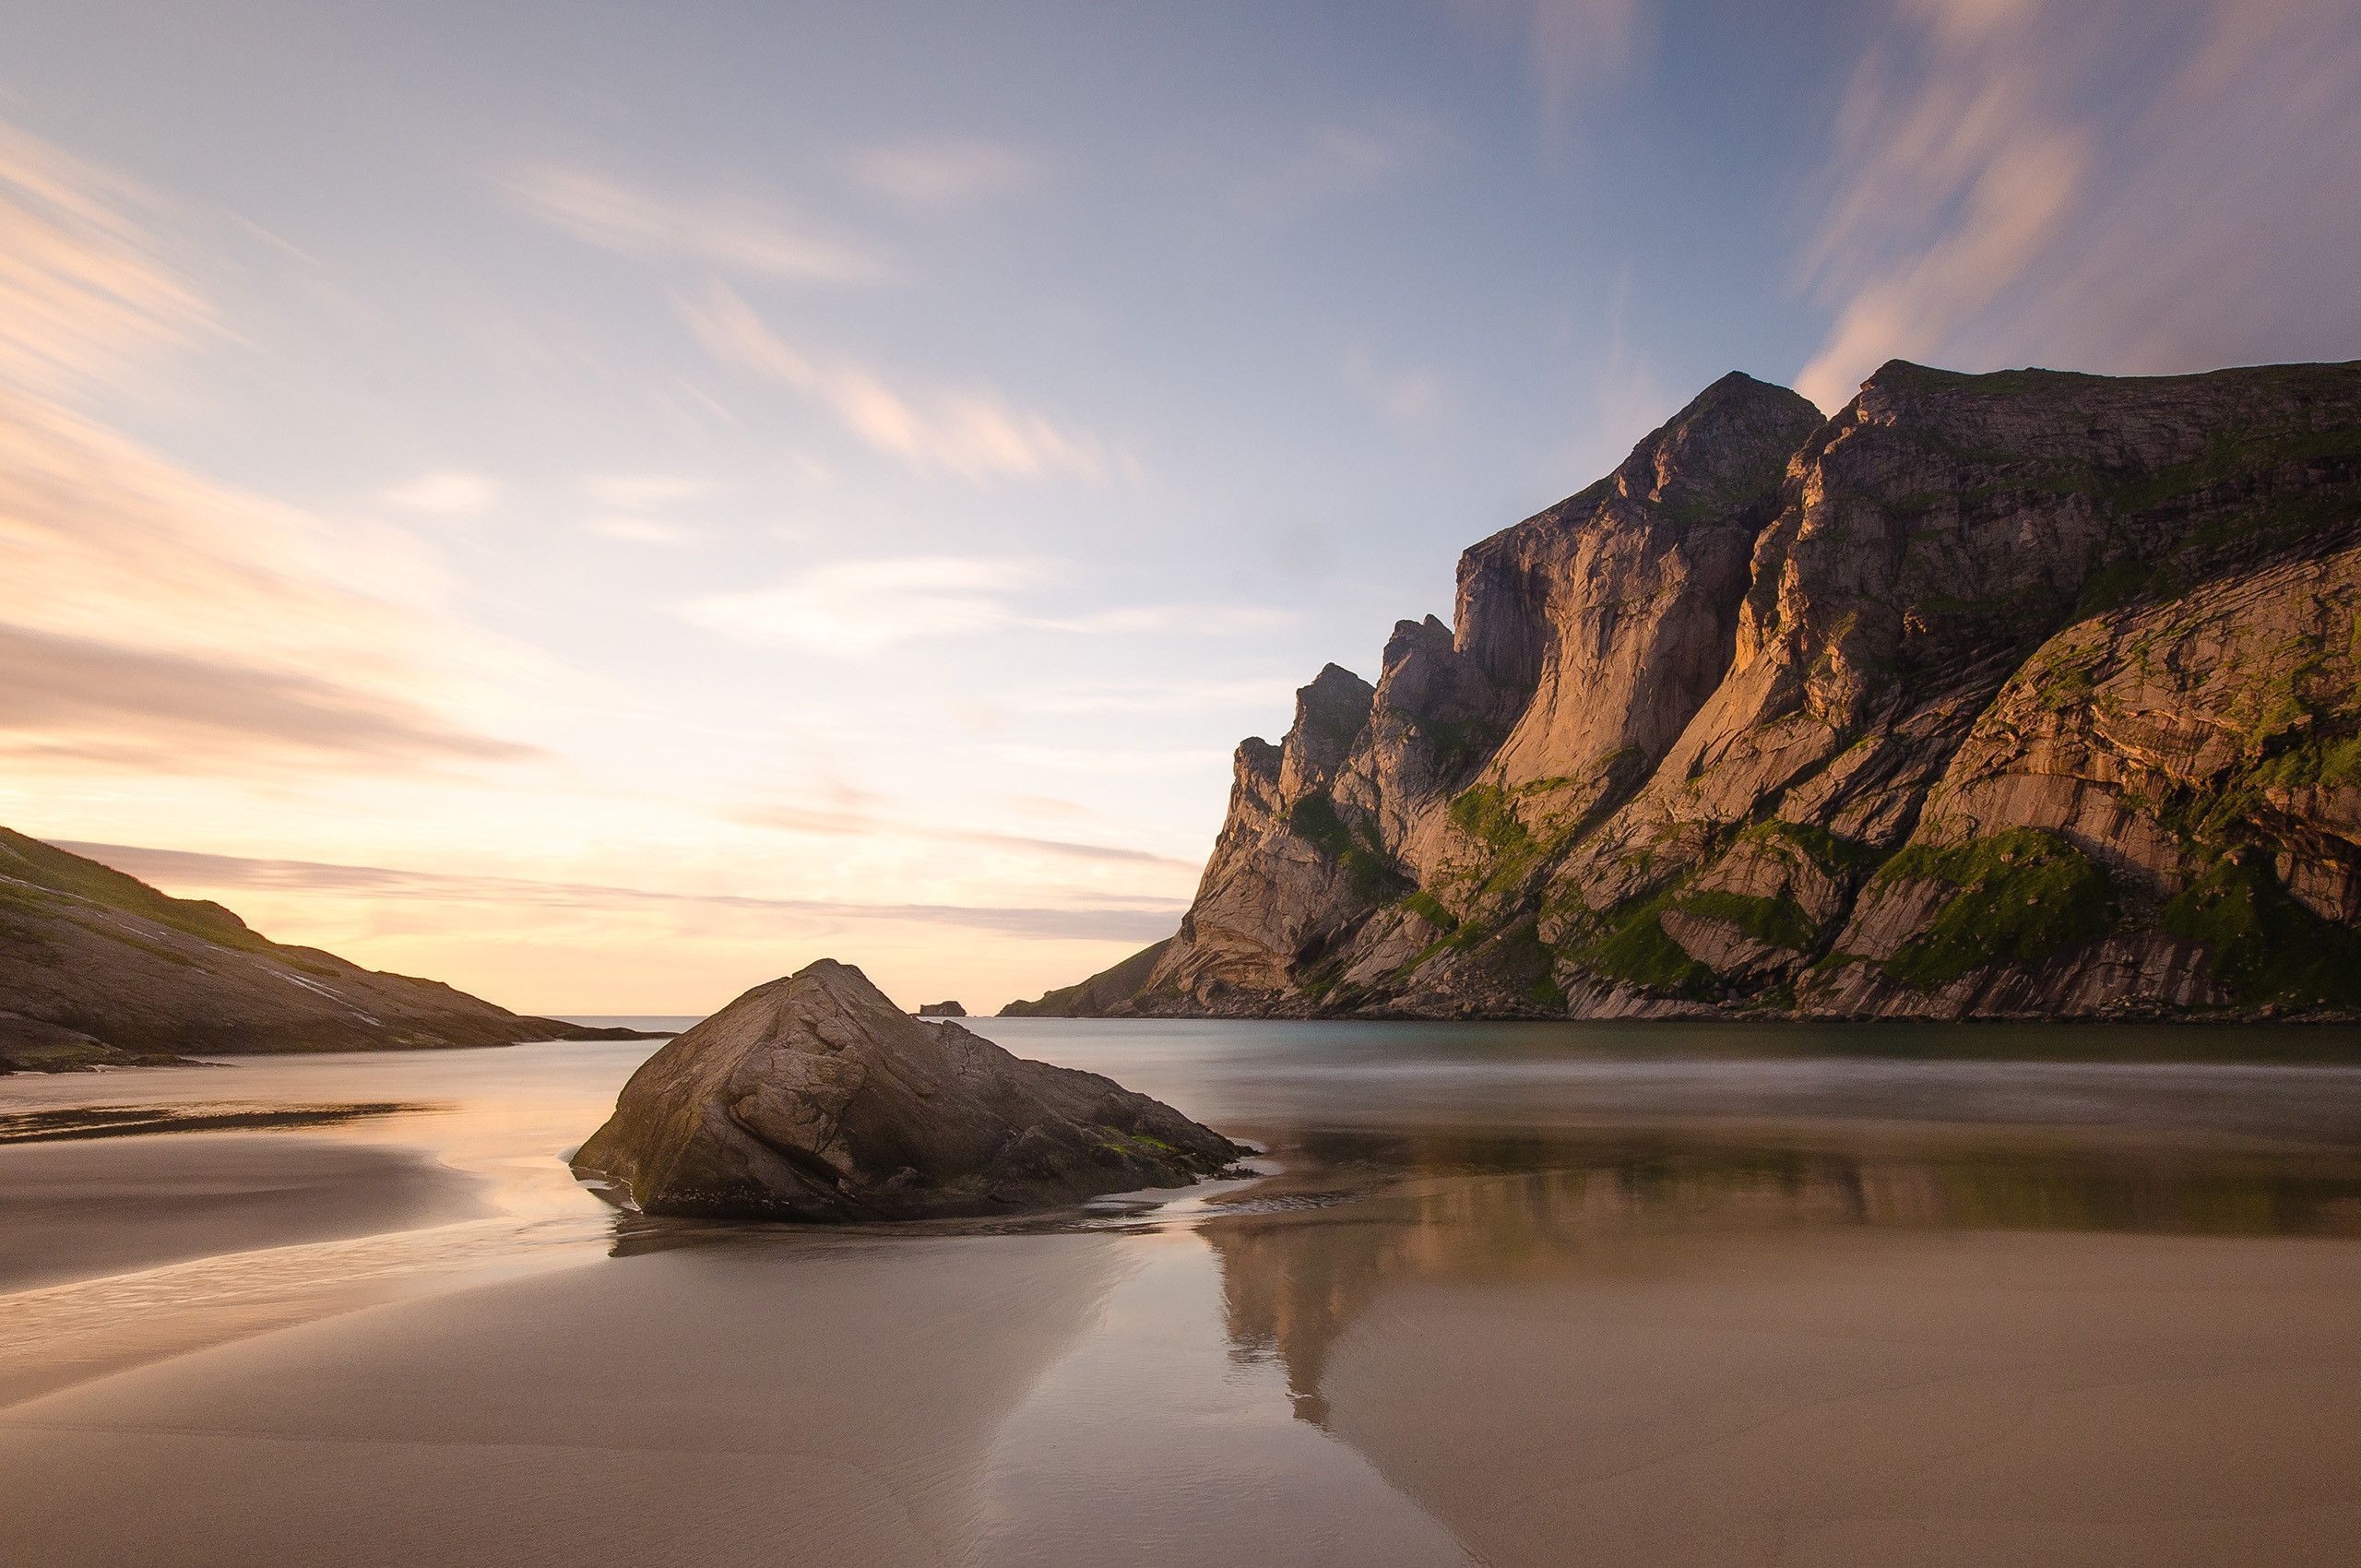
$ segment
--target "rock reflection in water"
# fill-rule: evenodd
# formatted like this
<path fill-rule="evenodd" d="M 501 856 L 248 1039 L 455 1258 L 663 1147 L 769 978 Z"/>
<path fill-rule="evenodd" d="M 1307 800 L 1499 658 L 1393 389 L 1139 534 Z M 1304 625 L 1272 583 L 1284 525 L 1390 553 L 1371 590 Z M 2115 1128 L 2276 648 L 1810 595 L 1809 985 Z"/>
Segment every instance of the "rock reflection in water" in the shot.
<path fill-rule="evenodd" d="M 1323 1375 L 1333 1344 L 1382 1289 L 1416 1282 L 1498 1283 L 1569 1274 L 1619 1245 L 1689 1235 L 1815 1228 L 2105 1231 L 2204 1235 L 2361 1235 L 2361 1160 L 2345 1154 L 2296 1155 L 2165 1146 L 2106 1148 L 1963 1143 L 1857 1148 L 1695 1140 L 1674 1134 L 1555 1138 L 1325 1133 L 1302 1139 L 1303 1176 L 1252 1194 L 1200 1229 L 1220 1262 L 1228 1331 L 1237 1357 L 1281 1362 L 1298 1416 L 1325 1423 Z"/>

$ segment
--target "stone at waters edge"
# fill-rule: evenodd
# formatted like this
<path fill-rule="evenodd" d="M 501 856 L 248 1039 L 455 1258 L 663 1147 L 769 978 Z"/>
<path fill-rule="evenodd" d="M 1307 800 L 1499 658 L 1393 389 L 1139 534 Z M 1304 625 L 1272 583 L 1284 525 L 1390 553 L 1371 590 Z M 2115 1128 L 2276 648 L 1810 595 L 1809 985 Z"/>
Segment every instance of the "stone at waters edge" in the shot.
<path fill-rule="evenodd" d="M 856 968 L 825 958 L 787 978 L 755 988 L 655 1053 L 624 1086 L 613 1115 L 574 1157 L 575 1171 L 613 1181 L 641 1211 L 658 1214 L 844 1221 L 997 1215 L 1062 1206 L 1109 1193 L 1184 1185 L 1225 1169 L 1248 1151 L 1167 1106 L 1097 1075 L 1021 1059 L 953 1023 L 924 1023 L 904 1014 Z"/>

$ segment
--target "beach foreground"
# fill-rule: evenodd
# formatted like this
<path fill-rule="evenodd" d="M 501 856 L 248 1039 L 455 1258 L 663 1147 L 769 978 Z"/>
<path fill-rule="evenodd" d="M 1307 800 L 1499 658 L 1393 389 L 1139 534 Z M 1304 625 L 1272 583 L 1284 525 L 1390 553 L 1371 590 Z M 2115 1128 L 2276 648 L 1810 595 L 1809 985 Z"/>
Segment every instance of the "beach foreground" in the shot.
<path fill-rule="evenodd" d="M 46 1268 L 0 1301 L 0 1558 L 29 1562 L 1097 1563 L 1167 1556 L 1299 1563 L 2343 1562 L 2361 1519 L 2361 1075 L 2336 1064 L 2145 1066 L 1733 1055 L 1717 1037 L 1570 1037 L 1332 1027 L 1036 1023 L 996 1031 L 1015 1051 L 1106 1069 L 1270 1147 L 1276 1175 L 1020 1225 L 883 1230 L 759 1229 L 620 1217 L 561 1180 L 564 1124 L 629 1073 L 635 1048 L 572 1044 L 437 1057 L 408 1098 L 436 1109 L 268 1134 L 166 1134 L 4 1149 L 18 1174 L 42 1158 L 115 1159 L 122 1191 L 278 1157 L 290 1172 L 280 1235 L 251 1218 L 208 1230 L 212 1257 L 111 1252 L 52 1219 Z M 378 1062 L 353 1057 L 178 1076 L 170 1094 L 314 1103 L 381 1093 Z M 410 1170 L 397 1207 L 355 1207 L 376 1163 Z M 151 1081 L 125 1073 L 72 1087 L 133 1104 Z"/>

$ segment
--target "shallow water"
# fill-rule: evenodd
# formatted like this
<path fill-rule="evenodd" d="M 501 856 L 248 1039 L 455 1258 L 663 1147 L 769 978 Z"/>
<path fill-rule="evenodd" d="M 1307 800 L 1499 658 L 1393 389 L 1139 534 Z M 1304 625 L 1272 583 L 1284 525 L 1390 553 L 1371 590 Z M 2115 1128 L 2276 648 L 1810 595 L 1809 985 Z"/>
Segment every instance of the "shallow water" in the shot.
<path fill-rule="evenodd" d="M 2355 1031 L 978 1021 L 1021 1053 L 1105 1072 L 1269 1150 L 1269 1178 L 1038 1220 L 821 1232 L 666 1222 L 619 1214 L 568 1177 L 562 1158 L 601 1120 L 648 1042 L 244 1060 L 231 1066 L 0 1082 L 0 1116 L 50 1128 L 78 1109 L 122 1127 L 209 1116 L 242 1130 L 148 1132 L 0 1150 L 0 1561 L 567 1562 L 628 1549 L 646 1561 L 1099 1563 L 1187 1551 L 1275 1562 L 2344 1562 L 2360 1543 L 2361 1431 L 2361 1035 Z M 253 1120 L 292 1111 L 312 1123 L 258 1133 Z"/>

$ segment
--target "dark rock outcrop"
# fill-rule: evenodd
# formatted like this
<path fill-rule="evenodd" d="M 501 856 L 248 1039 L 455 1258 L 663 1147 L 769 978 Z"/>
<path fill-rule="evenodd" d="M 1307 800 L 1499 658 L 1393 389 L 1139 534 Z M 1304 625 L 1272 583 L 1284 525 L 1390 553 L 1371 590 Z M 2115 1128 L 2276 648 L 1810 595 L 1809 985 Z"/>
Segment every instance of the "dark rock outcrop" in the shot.
<path fill-rule="evenodd" d="M 1228 1166 L 1246 1151 L 1161 1103 L 1092 1074 L 1020 1059 L 954 1023 L 924 1024 L 903 1014 L 856 968 L 825 959 L 748 992 L 658 1051 L 627 1082 L 612 1116 L 574 1157 L 576 1172 L 612 1181 L 646 1213 L 841 1221 L 992 1215 L 1062 1206 L 1109 1193 L 1187 1184 Z"/>
<path fill-rule="evenodd" d="M 999 1016 L 1097 1016 L 1105 1015 L 1137 994 L 1143 989 L 1148 976 L 1173 942 L 1169 938 L 1145 948 L 1085 981 L 1067 987 L 1053 989 L 1034 1002 L 1010 1001 L 1000 1009 Z"/>
<path fill-rule="evenodd" d="M 956 1000 L 923 1004 L 916 1010 L 916 1016 L 921 1017 L 950 1018 L 961 1018 L 968 1016 L 966 1009 Z"/>
<path fill-rule="evenodd" d="M 2031 371 L 1965 376 L 1895 362 L 1825 422 L 1795 396 L 1735 375 L 1714 386 L 1602 481 L 1463 556 L 1454 624 L 1402 622 L 1354 734 L 1358 683 L 1333 666 L 1307 692 L 1284 743 L 1241 745 L 1228 817 L 1180 932 L 1135 981 L 1104 975 L 1072 989 L 1068 1010 L 1131 1014 L 1656 1016 L 1744 1012 L 1862 1016 L 2338 1016 L 2361 1010 L 2361 699 L 2354 636 L 2361 586 L 2361 365 L 2290 365 L 2138 380 Z"/>
<path fill-rule="evenodd" d="M 218 903 L 175 898 L 95 861 L 0 827 L 0 1057 L 31 1070 L 169 1063 L 181 1055 L 490 1046 L 528 1040 L 658 1038 L 630 1029 L 598 1028 L 516 1014 L 437 982 L 364 969 L 322 950 L 273 944 Z"/>
<path fill-rule="evenodd" d="M 62 1072 L 92 1071 L 112 1067 L 192 1064 L 188 1059 L 167 1052 L 142 1052 L 125 1050 L 77 1030 L 8 1013 L 0 1013 L 0 1075 L 20 1072 Z"/>

